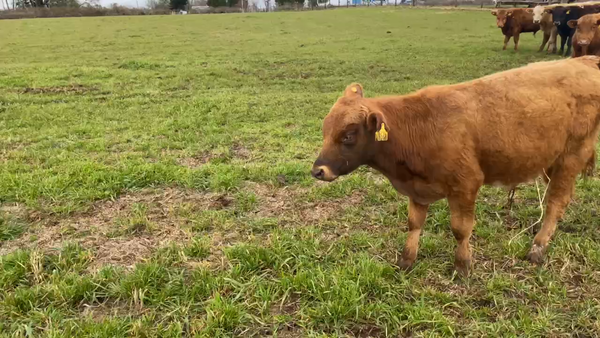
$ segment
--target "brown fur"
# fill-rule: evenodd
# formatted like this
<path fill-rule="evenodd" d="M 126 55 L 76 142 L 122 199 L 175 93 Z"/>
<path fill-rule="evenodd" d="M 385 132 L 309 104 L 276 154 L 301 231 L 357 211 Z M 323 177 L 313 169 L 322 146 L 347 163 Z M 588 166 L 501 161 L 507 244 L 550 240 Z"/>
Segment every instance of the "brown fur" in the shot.
<path fill-rule="evenodd" d="M 505 37 L 504 41 L 503 50 L 505 50 L 511 37 L 513 37 L 515 45 L 514 50 L 518 51 L 518 44 L 521 33 L 530 32 L 535 33 L 540 30 L 540 24 L 534 23 L 533 20 L 533 9 L 517 8 L 512 9 L 493 10 L 491 14 L 497 17 L 497 27 L 501 28 L 502 32 Z"/>
<path fill-rule="evenodd" d="M 331 181 L 356 169 L 361 165 L 367 165 L 379 171 L 388 178 L 397 191 L 409 197 L 409 233 L 400 265 L 410 267 L 416 258 L 419 236 L 429 204 L 444 198 L 448 199 L 451 215 L 451 228 L 458 242 L 455 265 L 459 272 L 467 273 L 470 265 L 469 239 L 473 228 L 475 201 L 480 187 L 485 184 L 497 184 L 511 188 L 542 175 L 550 178 L 545 216 L 541 230 L 536 236 L 529 257 L 533 262 L 540 262 L 559 219 L 569 203 L 577 174 L 582 171 L 595 155 L 595 145 L 600 129 L 600 58 L 589 56 L 582 58 L 533 63 L 523 67 L 491 75 L 468 82 L 445 86 L 430 86 L 409 95 L 377 98 L 364 98 L 359 84 L 350 85 L 325 118 L 323 126 L 323 148 L 313 168 L 313 175 L 322 180 Z M 375 141 L 375 133 L 383 124 L 388 127 L 389 141 Z"/>
<path fill-rule="evenodd" d="M 600 14 L 589 14 L 583 16 L 577 20 L 572 20 L 567 23 L 572 28 L 577 28 L 573 36 L 573 43 L 572 41 L 573 52 L 572 56 L 577 57 L 585 55 L 600 55 L 600 32 L 599 28 L 600 20 Z M 587 41 L 587 44 L 582 42 Z"/>

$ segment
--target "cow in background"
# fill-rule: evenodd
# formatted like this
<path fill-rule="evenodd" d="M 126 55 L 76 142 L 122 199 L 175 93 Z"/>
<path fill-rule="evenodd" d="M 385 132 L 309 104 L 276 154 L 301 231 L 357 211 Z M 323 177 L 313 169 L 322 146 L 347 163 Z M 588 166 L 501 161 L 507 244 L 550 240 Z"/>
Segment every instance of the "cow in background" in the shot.
<path fill-rule="evenodd" d="M 591 14 L 583 16 L 577 20 L 572 20 L 568 21 L 568 26 L 575 30 L 575 32 L 572 39 L 573 57 L 577 57 L 585 55 L 600 55 L 600 34 L 599 30 L 600 20 L 600 14 Z"/>
<path fill-rule="evenodd" d="M 557 53 L 557 47 L 556 43 L 557 37 L 557 28 L 554 24 L 552 18 L 552 14 L 545 11 L 545 7 L 537 5 L 532 11 L 533 15 L 533 22 L 540 25 L 540 27 L 544 34 L 542 43 L 539 49 L 539 52 L 543 51 L 546 44 L 548 42 L 547 51 L 549 53 Z"/>
<path fill-rule="evenodd" d="M 515 46 L 513 50 L 517 51 L 520 33 L 531 32 L 535 33 L 540 30 L 540 24 L 533 23 L 533 14 L 531 9 L 517 8 L 515 9 L 508 9 L 494 10 L 490 13 L 497 17 L 497 27 L 501 29 L 504 36 L 505 36 L 503 50 L 506 50 L 510 38 L 513 37 Z"/>
<path fill-rule="evenodd" d="M 559 6 L 552 8 L 546 9 L 547 12 L 552 14 L 554 25 L 557 26 L 557 33 L 561 38 L 561 46 L 559 52 L 560 55 L 569 56 L 571 55 L 572 39 L 575 30 L 568 25 L 568 22 L 572 20 L 577 20 L 585 15 L 597 13 L 600 8 L 600 5 L 576 6 Z M 565 53 L 564 49 L 565 44 L 567 44 L 567 49 Z"/>

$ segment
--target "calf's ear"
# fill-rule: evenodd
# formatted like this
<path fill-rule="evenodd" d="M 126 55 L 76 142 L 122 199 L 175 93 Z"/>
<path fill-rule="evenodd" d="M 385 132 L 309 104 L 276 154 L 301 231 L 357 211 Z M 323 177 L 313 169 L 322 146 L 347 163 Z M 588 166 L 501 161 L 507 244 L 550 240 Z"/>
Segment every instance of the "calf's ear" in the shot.
<path fill-rule="evenodd" d="M 358 97 L 362 98 L 363 96 L 363 88 L 361 84 L 357 83 L 352 83 L 345 89 L 344 96 L 347 97 Z"/>
<path fill-rule="evenodd" d="M 496 10 L 492 10 L 491 13 L 492 15 L 497 16 L 497 11 Z"/>
<path fill-rule="evenodd" d="M 529 8 L 528 9 L 527 7 L 526 12 L 531 13 L 533 13 L 533 9 Z"/>
<path fill-rule="evenodd" d="M 567 23 L 570 28 L 576 28 L 577 26 L 577 20 L 569 20 Z"/>
<path fill-rule="evenodd" d="M 375 140 L 382 142 L 388 141 L 389 126 L 386 122 L 384 117 L 382 113 L 373 111 L 369 111 L 367 114 L 367 122 L 368 130 L 375 133 Z"/>

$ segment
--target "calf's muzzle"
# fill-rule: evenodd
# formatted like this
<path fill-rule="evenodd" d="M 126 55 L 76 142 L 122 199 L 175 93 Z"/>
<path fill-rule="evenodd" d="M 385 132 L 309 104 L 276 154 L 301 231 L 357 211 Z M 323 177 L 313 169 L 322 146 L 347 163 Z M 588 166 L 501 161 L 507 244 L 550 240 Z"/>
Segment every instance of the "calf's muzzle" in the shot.
<path fill-rule="evenodd" d="M 311 175 L 316 179 L 323 181 L 330 182 L 335 180 L 339 175 L 335 174 L 331 168 L 331 167 L 327 165 L 324 161 L 319 158 L 315 162 L 313 166 L 311 171 Z"/>

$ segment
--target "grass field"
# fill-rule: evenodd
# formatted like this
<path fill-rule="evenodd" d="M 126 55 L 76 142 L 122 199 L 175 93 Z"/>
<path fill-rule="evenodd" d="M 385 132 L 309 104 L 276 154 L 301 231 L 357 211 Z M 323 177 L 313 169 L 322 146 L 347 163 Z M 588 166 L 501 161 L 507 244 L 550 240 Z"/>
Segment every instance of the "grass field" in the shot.
<path fill-rule="evenodd" d="M 278 337 L 485 336 L 599 337 L 600 333 L 600 179 L 578 180 L 577 193 L 553 241 L 545 265 L 537 268 L 524 260 L 535 230 L 527 230 L 540 216 L 536 185 L 521 186 L 510 215 L 503 209 L 508 193 L 494 188 L 483 188 L 478 201 L 476 230 L 472 239 L 475 266 L 469 279 L 454 278 L 452 269 L 455 241 L 449 229 L 449 214 L 446 201 L 432 205 L 415 268 L 407 273 L 393 267 L 406 235 L 407 204 L 378 173 L 365 169 L 331 184 L 319 184 L 308 173 L 321 144 L 321 121 L 347 84 L 356 80 L 364 85 L 367 96 L 407 93 L 427 85 L 455 83 L 535 61 L 556 58 L 536 53 L 542 36 L 523 35 L 519 53 L 501 51 L 503 38 L 489 12 L 374 8 L 288 13 L 229 15 L 80 18 L 0 21 L 0 336 L 57 337 L 181 337 L 274 336 Z"/>

